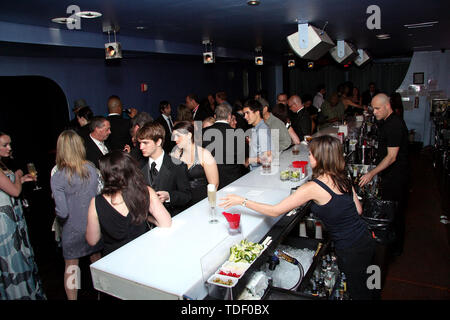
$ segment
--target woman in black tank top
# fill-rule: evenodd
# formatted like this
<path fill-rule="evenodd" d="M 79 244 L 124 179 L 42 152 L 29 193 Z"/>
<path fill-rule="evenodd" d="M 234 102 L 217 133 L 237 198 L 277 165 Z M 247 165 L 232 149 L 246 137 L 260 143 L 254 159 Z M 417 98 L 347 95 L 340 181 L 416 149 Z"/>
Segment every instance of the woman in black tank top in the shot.
<path fill-rule="evenodd" d="M 89 207 L 86 237 L 87 242 L 91 245 L 95 245 L 102 238 L 104 245 L 104 255 L 108 254 L 148 231 L 147 221 L 159 227 L 171 227 L 171 217 L 160 201 L 154 190 L 146 185 L 144 177 L 135 160 L 129 155 L 121 151 L 114 151 L 103 156 L 99 160 L 100 171 L 104 181 L 104 187 L 101 194 L 92 199 Z"/>
<path fill-rule="evenodd" d="M 207 184 L 214 184 L 217 190 L 219 183 L 219 175 L 216 161 L 209 151 L 199 146 L 194 143 L 194 127 L 192 123 L 187 121 L 183 121 L 176 124 L 173 129 L 173 136 L 178 148 L 171 155 L 187 164 L 188 170 L 188 177 L 192 195 L 192 199 L 189 205 L 193 205 L 199 201 L 207 197 Z"/>
<path fill-rule="evenodd" d="M 236 195 L 227 195 L 219 206 L 226 208 L 237 205 L 242 205 L 265 215 L 276 217 L 288 212 L 311 200 L 313 201 L 311 209 L 322 220 L 330 234 L 331 239 L 335 242 L 336 252 L 340 270 L 344 272 L 348 281 L 348 289 L 352 299 L 362 299 L 367 300 L 372 298 L 372 294 L 365 284 L 368 278 L 367 267 L 371 264 L 375 248 L 375 243 L 360 216 L 362 208 L 350 181 L 347 177 L 345 171 L 345 161 L 343 155 L 342 146 L 339 140 L 330 136 L 321 136 L 313 139 L 309 144 L 310 151 L 309 160 L 313 173 L 313 181 L 305 183 L 292 194 L 276 205 L 272 205 L 255 202 Z"/>

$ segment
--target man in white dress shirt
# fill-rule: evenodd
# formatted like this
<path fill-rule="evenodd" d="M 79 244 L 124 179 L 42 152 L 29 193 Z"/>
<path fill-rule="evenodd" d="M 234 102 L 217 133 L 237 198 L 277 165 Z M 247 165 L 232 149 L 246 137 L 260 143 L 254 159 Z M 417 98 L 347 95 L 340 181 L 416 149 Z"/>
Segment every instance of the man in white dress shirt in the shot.
<path fill-rule="evenodd" d="M 313 101 L 313 106 L 317 108 L 318 112 L 322 111 L 321 110 L 321 107 L 325 99 L 324 98 L 326 93 L 326 89 L 324 84 L 320 84 L 317 89 L 317 93 L 314 98 Z"/>

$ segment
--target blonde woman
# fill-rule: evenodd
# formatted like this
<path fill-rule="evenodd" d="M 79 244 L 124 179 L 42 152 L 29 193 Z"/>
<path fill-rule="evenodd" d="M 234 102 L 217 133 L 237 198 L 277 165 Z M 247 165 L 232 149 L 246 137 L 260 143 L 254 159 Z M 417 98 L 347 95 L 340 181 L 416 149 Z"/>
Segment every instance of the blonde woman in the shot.
<path fill-rule="evenodd" d="M 52 193 L 55 201 L 56 210 L 56 214 L 62 225 L 62 248 L 65 261 L 64 286 L 68 300 L 76 300 L 78 291 L 75 285 L 70 280 L 78 268 L 79 258 L 89 255 L 91 262 L 96 262 L 101 256 L 102 242 L 95 246 L 91 246 L 86 242 L 85 237 L 89 204 L 91 199 L 96 196 L 99 188 L 98 172 L 94 165 L 86 160 L 86 151 L 81 137 L 74 130 L 66 130 L 61 133 L 57 140 L 56 165 L 52 171 L 51 182 Z"/>
<path fill-rule="evenodd" d="M 199 146 L 194 143 L 194 126 L 191 122 L 183 121 L 175 125 L 173 129 L 173 140 L 178 144 L 173 156 L 187 164 L 189 181 L 192 196 L 191 205 L 203 199 L 207 196 L 207 184 L 214 184 L 217 190 L 219 183 L 219 175 L 216 161 L 209 151 Z"/>

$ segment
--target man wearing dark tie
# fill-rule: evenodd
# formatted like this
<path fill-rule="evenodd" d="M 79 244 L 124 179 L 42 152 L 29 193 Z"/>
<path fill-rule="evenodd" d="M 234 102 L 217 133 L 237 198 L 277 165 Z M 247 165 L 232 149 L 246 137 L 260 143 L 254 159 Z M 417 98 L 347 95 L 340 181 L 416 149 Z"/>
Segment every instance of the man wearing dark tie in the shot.
<path fill-rule="evenodd" d="M 148 162 L 143 166 L 142 171 L 148 185 L 152 187 L 156 192 L 160 200 L 165 206 L 172 216 L 174 216 L 186 208 L 191 198 L 191 192 L 187 172 L 187 166 L 180 161 L 172 157 L 163 150 L 163 145 L 165 137 L 165 131 L 162 125 L 155 121 L 147 123 L 139 129 L 136 135 L 141 150 L 144 157 L 148 157 Z"/>
<path fill-rule="evenodd" d="M 92 118 L 89 124 L 89 129 L 90 133 L 85 137 L 83 137 L 86 151 L 86 159 L 94 164 L 98 169 L 98 159 L 103 155 L 107 154 L 110 150 L 105 142 L 110 134 L 111 132 L 110 122 L 104 117 L 100 116 L 97 116 Z"/>
<path fill-rule="evenodd" d="M 161 114 L 155 121 L 156 121 L 162 125 L 163 125 L 166 134 L 165 135 L 164 143 L 163 148 L 166 153 L 170 154 L 170 153 L 175 145 L 174 140 L 173 142 L 171 138 L 172 134 L 173 124 L 171 116 L 171 105 L 167 100 L 166 102 L 165 100 L 160 102 L 159 110 Z"/>

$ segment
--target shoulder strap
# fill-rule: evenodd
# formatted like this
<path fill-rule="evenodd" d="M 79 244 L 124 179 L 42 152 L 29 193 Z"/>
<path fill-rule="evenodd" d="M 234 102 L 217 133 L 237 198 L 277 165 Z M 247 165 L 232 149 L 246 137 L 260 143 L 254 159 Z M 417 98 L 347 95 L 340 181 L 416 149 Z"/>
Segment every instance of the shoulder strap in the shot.
<path fill-rule="evenodd" d="M 326 184 L 321 181 L 317 179 L 313 179 L 315 180 L 311 180 L 313 181 L 323 188 L 325 190 L 333 197 L 335 195 L 336 195 Z"/>

